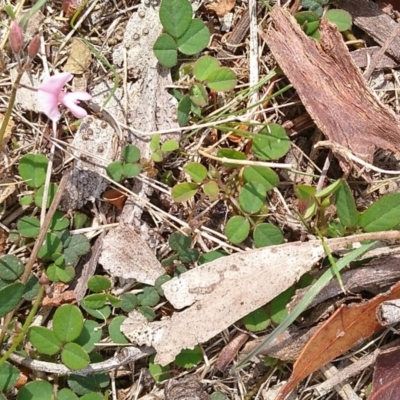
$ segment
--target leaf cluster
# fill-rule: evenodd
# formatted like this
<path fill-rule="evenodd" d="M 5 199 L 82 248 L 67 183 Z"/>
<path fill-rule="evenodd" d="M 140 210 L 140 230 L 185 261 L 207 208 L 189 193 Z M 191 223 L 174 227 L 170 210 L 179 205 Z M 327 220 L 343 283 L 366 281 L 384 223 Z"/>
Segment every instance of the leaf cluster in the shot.
<path fill-rule="evenodd" d="M 120 182 L 125 179 L 129 179 L 138 176 L 141 171 L 141 165 L 138 163 L 140 159 L 140 151 L 138 147 L 134 145 L 126 145 L 122 150 L 122 161 L 117 161 L 110 163 L 107 167 L 106 171 L 110 178 L 117 182 Z"/>

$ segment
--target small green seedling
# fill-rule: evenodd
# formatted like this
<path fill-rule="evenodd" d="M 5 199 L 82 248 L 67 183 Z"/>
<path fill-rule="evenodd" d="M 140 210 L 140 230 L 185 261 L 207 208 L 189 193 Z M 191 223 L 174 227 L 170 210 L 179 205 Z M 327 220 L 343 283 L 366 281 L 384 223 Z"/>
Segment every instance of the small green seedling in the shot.
<path fill-rule="evenodd" d="M 191 4 L 188 0 L 162 0 L 159 13 L 160 20 L 165 32 L 159 36 L 153 46 L 153 50 L 160 64 L 167 68 L 171 68 L 177 64 L 178 58 L 178 50 L 185 55 L 193 55 L 200 52 L 208 45 L 210 38 L 210 33 L 204 22 L 199 19 L 193 18 L 193 12 Z"/>
<path fill-rule="evenodd" d="M 177 262 L 180 263 L 189 264 L 193 263 L 197 261 L 199 257 L 199 253 L 197 249 L 190 248 L 191 242 L 190 238 L 178 232 L 174 232 L 169 239 L 169 244 L 174 253 L 167 259 L 163 260 L 162 265 L 164 267 L 170 266 Z M 181 268 L 177 268 L 174 274 L 179 274 L 186 271 L 185 267 L 181 266 Z"/>
<path fill-rule="evenodd" d="M 174 140 L 168 140 L 163 143 L 161 143 L 161 134 L 157 134 L 152 137 L 150 144 L 150 148 L 153 152 L 151 156 L 151 159 L 155 162 L 162 162 L 165 156 L 170 153 L 179 149 L 179 145 L 178 141 Z"/>
<path fill-rule="evenodd" d="M 125 179 L 129 179 L 138 176 L 141 171 L 141 167 L 138 162 L 140 159 L 140 151 L 138 147 L 133 145 L 128 145 L 123 148 L 122 153 L 122 157 L 123 161 L 118 161 L 111 163 L 107 166 L 107 173 L 114 181 L 119 182 Z"/>

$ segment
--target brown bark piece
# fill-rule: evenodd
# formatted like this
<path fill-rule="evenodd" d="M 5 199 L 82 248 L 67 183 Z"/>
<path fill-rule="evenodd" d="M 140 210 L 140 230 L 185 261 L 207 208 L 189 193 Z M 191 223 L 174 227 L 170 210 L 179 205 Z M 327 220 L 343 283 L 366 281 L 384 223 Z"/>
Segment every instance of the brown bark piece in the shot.
<path fill-rule="evenodd" d="M 365 32 L 379 44 L 383 45 L 396 27 L 398 23 L 382 11 L 376 3 L 364 0 L 336 0 L 335 3 L 339 9 L 343 9 L 349 12 L 353 19 L 353 23 Z M 400 36 L 396 36 L 387 49 L 387 53 L 388 53 L 400 61 Z"/>
<path fill-rule="evenodd" d="M 294 388 L 299 382 L 310 374 L 338 356 L 344 353 L 382 328 L 376 316 L 376 308 L 384 301 L 398 298 L 400 294 L 400 283 L 397 283 L 391 290 L 386 293 L 378 295 L 374 298 L 367 302 L 359 305 L 341 306 L 317 331 L 305 347 L 294 365 L 293 373 L 289 380 L 278 395 L 277 400 L 283 400 Z"/>
<path fill-rule="evenodd" d="M 295 19 L 286 11 L 280 7 L 276 6 L 270 14 L 275 27 L 266 34 L 259 32 L 269 46 L 277 61 L 297 91 L 306 109 L 321 131 L 331 140 L 347 148 L 366 161 L 371 162 L 376 147 L 395 152 L 400 151 L 400 129 L 399 122 L 392 111 L 380 103 L 361 75 L 343 42 L 341 35 L 331 23 L 323 19 L 320 26 L 321 34 L 321 43 L 307 37 Z"/>

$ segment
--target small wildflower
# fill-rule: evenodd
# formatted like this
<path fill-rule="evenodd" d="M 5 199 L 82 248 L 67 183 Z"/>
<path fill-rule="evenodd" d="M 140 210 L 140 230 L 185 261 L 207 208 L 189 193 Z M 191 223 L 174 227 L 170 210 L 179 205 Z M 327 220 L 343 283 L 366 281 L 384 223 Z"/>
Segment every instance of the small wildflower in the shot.
<path fill-rule="evenodd" d="M 17 21 L 13 20 L 11 24 L 9 38 L 10 47 L 14 53 L 18 54 L 22 49 L 24 42 L 22 30 Z"/>
<path fill-rule="evenodd" d="M 73 78 L 72 74 L 68 72 L 63 72 L 54 75 L 44 80 L 38 89 L 38 101 L 42 110 L 47 116 L 47 117 L 53 121 L 58 121 L 61 115 L 57 104 L 61 104 L 68 108 L 75 117 L 80 118 L 84 118 L 87 114 L 86 110 L 85 110 L 77 104 L 81 101 L 91 100 L 92 96 L 86 92 L 63 92 L 62 90 L 65 84 Z"/>

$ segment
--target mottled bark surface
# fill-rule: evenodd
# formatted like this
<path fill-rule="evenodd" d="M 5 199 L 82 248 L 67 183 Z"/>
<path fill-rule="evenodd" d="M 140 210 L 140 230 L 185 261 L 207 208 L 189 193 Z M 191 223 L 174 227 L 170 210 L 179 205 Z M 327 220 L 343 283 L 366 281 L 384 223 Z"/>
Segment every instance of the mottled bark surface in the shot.
<path fill-rule="evenodd" d="M 262 36 L 267 43 L 278 63 L 296 90 L 308 112 L 318 127 L 327 138 L 347 148 L 360 157 L 367 161 L 372 161 L 374 151 L 377 147 L 395 152 L 400 151 L 400 125 L 394 113 L 380 102 L 368 86 L 351 58 L 340 34 L 334 26 L 324 19 L 321 23 L 321 44 L 305 35 L 296 21 L 288 12 L 278 6 L 270 13 L 273 21 L 273 28 L 266 34 L 261 32 Z"/>

